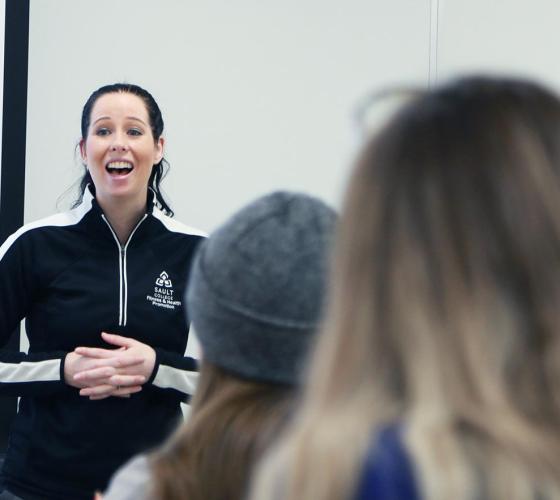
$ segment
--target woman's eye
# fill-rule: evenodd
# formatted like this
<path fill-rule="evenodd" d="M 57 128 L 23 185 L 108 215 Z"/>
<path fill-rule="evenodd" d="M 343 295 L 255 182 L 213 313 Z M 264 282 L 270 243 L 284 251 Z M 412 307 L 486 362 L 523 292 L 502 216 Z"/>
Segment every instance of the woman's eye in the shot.
<path fill-rule="evenodd" d="M 129 135 L 135 136 L 139 136 L 142 135 L 142 131 L 138 129 L 134 128 L 135 129 L 131 129 L 128 131 Z"/>
<path fill-rule="evenodd" d="M 107 128 L 100 128 L 95 131 L 95 133 L 96 135 L 101 136 L 105 136 L 110 134 L 110 130 Z"/>

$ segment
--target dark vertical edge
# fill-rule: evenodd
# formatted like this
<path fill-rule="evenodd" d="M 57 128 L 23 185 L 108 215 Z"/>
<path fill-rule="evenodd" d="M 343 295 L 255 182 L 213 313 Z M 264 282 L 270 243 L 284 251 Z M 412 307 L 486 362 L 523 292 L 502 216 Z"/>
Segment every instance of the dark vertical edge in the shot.
<path fill-rule="evenodd" d="M 0 244 L 23 224 L 24 212 L 27 101 L 28 79 L 29 18 L 30 0 L 6 0 L 5 9 L 4 84 L 3 94 L 2 161 L 0 191 Z M 12 397 L 0 397 L 0 454 L 6 449 L 9 428 L 16 412 L 17 399 Z M 19 350 L 19 328 L 2 349 Z"/>

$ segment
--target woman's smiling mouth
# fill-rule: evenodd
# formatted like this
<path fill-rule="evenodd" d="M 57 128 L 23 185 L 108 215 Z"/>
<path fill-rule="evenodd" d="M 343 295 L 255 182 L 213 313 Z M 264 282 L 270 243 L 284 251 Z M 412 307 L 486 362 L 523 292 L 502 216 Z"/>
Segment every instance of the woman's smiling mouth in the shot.
<path fill-rule="evenodd" d="M 129 174 L 134 168 L 131 162 L 124 161 L 110 161 L 106 166 L 106 170 L 109 174 L 123 176 Z"/>

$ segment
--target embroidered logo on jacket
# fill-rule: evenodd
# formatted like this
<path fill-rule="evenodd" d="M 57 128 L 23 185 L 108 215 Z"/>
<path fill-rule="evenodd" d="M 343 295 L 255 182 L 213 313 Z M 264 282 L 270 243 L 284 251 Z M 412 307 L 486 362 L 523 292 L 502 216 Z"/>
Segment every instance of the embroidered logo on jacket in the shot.
<path fill-rule="evenodd" d="M 175 300 L 172 282 L 166 271 L 162 271 L 155 281 L 155 285 L 153 295 L 147 295 L 147 299 L 154 306 L 175 310 L 176 307 L 180 307 L 182 304 L 180 300 Z"/>
<path fill-rule="evenodd" d="M 159 287 L 165 286 L 166 288 L 170 288 L 172 287 L 172 283 L 168 275 L 164 270 L 160 275 L 155 281 L 156 285 L 161 286 Z"/>

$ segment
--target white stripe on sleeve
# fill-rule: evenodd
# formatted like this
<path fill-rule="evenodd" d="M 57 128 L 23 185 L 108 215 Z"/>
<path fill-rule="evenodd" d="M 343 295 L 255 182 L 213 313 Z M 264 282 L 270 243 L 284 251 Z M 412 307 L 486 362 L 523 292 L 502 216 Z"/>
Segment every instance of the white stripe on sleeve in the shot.
<path fill-rule="evenodd" d="M 60 381 L 60 359 L 52 359 L 39 362 L 0 363 L 0 382 L 5 383 L 32 382 L 37 382 Z"/>
<path fill-rule="evenodd" d="M 156 376 L 153 381 L 154 385 L 161 388 L 171 388 L 182 392 L 189 395 L 193 395 L 197 385 L 199 373 L 195 372 L 187 371 L 164 365 L 160 365 Z"/>

